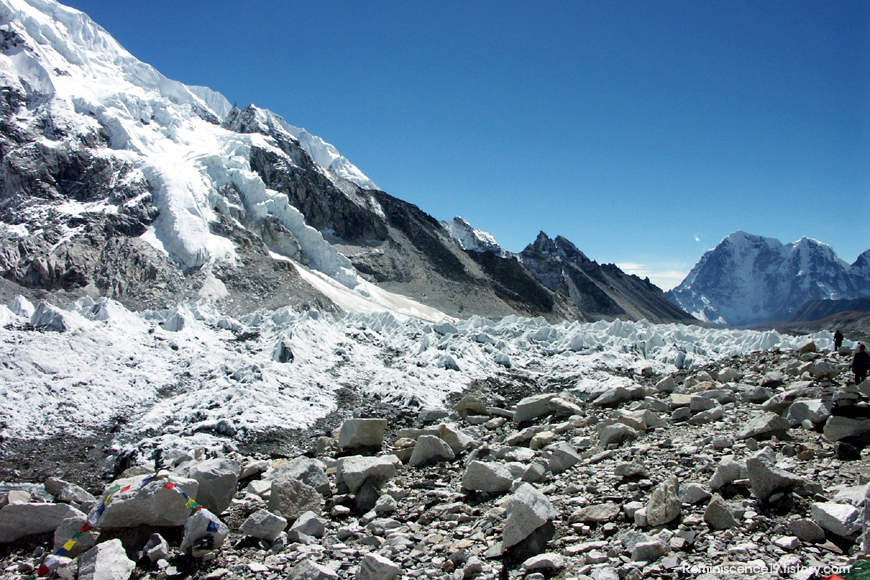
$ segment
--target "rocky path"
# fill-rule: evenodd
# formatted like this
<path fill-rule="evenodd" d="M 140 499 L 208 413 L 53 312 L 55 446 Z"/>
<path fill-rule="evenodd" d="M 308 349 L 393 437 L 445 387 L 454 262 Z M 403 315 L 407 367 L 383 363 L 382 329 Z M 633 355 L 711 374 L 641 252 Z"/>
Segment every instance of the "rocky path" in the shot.
<path fill-rule="evenodd" d="M 156 480 L 144 465 L 129 469 L 118 484 L 132 486 L 106 502 L 69 483 L 51 479 L 45 484 L 51 504 L 27 491 L 5 491 L 0 504 L 0 578 L 27 578 L 85 522 L 85 514 L 107 503 L 95 531 L 80 537 L 70 559 L 61 559 L 54 573 L 67 578 L 331 579 L 478 578 L 637 580 L 644 578 L 823 578 L 867 556 L 870 468 L 865 447 L 870 440 L 870 384 L 851 385 L 847 354 L 817 352 L 810 343 L 800 352 L 766 352 L 731 360 L 686 377 L 636 376 L 636 387 L 609 390 L 593 400 L 580 400 L 568 392 L 533 394 L 512 405 L 483 381 L 448 410 L 427 410 L 397 426 L 396 418 L 362 417 L 345 421 L 331 436 L 314 439 L 307 454 L 275 461 L 267 456 L 163 457 L 164 470 Z"/>

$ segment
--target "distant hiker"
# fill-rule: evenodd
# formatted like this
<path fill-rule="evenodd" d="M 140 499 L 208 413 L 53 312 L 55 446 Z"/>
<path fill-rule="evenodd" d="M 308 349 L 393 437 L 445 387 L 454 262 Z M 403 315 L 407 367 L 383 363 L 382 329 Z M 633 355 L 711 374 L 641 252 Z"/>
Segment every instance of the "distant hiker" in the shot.
<path fill-rule="evenodd" d="M 834 334 L 834 352 L 838 351 L 843 344 L 844 336 L 838 328 Z"/>
<path fill-rule="evenodd" d="M 852 364 L 852 371 L 854 372 L 856 385 L 860 384 L 867 378 L 868 370 L 870 370 L 870 353 L 867 353 L 864 344 L 860 344 L 858 352 L 854 356 Z"/>

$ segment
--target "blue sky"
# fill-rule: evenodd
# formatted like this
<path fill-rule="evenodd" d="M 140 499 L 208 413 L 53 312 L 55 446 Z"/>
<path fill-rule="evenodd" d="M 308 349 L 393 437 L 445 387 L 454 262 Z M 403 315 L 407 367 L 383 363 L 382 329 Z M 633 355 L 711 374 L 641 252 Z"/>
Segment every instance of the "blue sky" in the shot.
<path fill-rule="evenodd" d="M 870 247 L 870 3 L 858 1 L 678 1 L 514 2 L 510 1 L 410 2 L 283 1 L 279 2 L 76 0 L 65 3 L 88 13 L 132 53 L 174 80 L 210 86 L 241 106 L 255 102 L 330 142 L 388 193 L 415 204 L 440 220 L 460 215 L 476 227 L 491 232 L 507 250 L 520 251 L 542 230 L 552 237 L 562 234 L 596 262 L 613 262 L 666 288 L 676 285 L 706 250 L 737 229 L 790 242 L 806 235 L 829 244 L 848 263 Z"/>

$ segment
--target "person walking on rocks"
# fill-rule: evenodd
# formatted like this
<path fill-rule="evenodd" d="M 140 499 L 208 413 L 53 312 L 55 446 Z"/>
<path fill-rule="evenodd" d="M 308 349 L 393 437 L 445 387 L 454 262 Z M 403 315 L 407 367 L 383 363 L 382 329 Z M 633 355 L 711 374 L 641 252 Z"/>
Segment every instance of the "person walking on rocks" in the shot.
<path fill-rule="evenodd" d="M 867 379 L 868 370 L 870 370 L 870 353 L 866 352 L 866 348 L 864 344 L 860 344 L 858 351 L 854 356 L 852 364 L 852 370 L 855 376 L 855 382 L 857 386 Z"/>
<path fill-rule="evenodd" d="M 834 334 L 834 351 L 837 352 L 843 344 L 844 336 L 838 328 Z"/>

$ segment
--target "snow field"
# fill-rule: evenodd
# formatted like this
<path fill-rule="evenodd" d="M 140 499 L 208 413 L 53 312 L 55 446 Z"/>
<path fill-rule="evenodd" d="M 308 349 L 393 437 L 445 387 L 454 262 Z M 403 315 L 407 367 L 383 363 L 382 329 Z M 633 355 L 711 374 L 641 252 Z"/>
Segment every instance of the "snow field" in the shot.
<path fill-rule="evenodd" d="M 479 317 L 435 323 L 384 311 L 349 314 L 340 319 L 318 312 L 262 311 L 237 319 L 226 317 L 208 304 L 181 304 L 167 311 L 135 313 L 108 299 L 82 299 L 63 312 L 41 303 L 37 308 L 20 297 L 0 309 L 0 414 L 0 436 L 19 438 L 39 438 L 65 434 L 78 435 L 111 426 L 122 417 L 128 431 L 152 444 L 165 447 L 223 445 L 228 439 L 276 429 L 303 428 L 336 409 L 336 392 L 343 388 L 409 408 L 442 407 L 448 394 L 462 391 L 474 380 L 505 374 L 509 368 L 544 385 L 557 385 L 587 396 L 612 387 L 633 385 L 629 372 L 649 367 L 661 375 L 759 349 L 795 349 L 806 339 L 765 332 L 704 329 L 697 327 L 620 321 L 550 325 L 542 319 L 526 319 L 512 316 L 496 322 Z M 832 346 L 832 336 L 826 332 L 811 336 L 821 349 Z M 292 352 L 292 362 L 278 362 L 276 355 L 282 344 Z"/>

